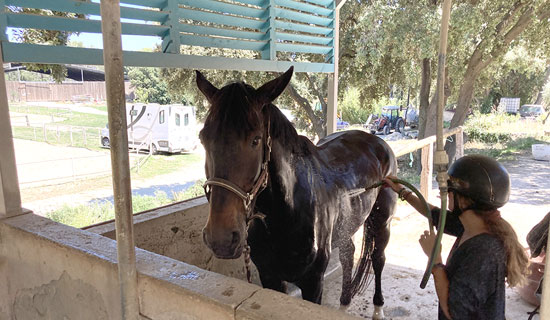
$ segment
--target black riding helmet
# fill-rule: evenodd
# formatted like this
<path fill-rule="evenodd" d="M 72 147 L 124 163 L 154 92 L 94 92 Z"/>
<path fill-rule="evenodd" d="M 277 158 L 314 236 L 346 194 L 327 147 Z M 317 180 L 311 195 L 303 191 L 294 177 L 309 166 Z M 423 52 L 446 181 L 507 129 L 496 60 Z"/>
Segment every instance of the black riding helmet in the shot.
<path fill-rule="evenodd" d="M 449 177 L 455 178 L 449 180 L 449 191 L 453 191 L 469 198 L 475 202 L 471 209 L 491 210 L 501 207 L 508 201 L 510 193 L 510 179 L 507 170 L 499 163 L 495 160 L 489 157 L 481 155 L 467 155 L 455 161 L 448 170 Z"/>

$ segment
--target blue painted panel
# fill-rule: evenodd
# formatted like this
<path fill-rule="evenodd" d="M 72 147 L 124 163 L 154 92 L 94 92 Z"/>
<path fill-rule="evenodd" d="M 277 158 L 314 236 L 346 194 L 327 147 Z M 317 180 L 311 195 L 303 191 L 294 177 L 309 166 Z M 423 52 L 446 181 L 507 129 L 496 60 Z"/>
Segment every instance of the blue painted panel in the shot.
<path fill-rule="evenodd" d="M 189 19 L 217 24 L 239 27 L 243 27 L 260 30 L 265 25 L 265 21 L 242 18 L 224 15 L 215 13 L 186 9 L 180 9 L 180 16 L 184 19 Z"/>
<path fill-rule="evenodd" d="M 277 20 L 275 22 L 275 27 L 279 29 L 284 29 L 294 31 L 305 32 L 324 35 L 328 35 L 332 33 L 333 32 L 333 28 L 321 27 L 319 27 L 308 25 L 294 23 Z"/>
<path fill-rule="evenodd" d="M 254 8 L 241 5 L 232 4 L 211 0 L 179 0 L 179 3 L 188 6 L 196 8 L 211 10 L 216 12 L 225 13 L 256 18 L 265 18 L 266 12 L 262 9 Z"/>
<path fill-rule="evenodd" d="M 231 49 L 252 50 L 259 51 L 263 50 L 267 43 L 266 41 L 248 41 L 229 39 L 208 37 L 189 35 L 181 35 L 180 39 L 182 45 L 189 45 L 207 47 L 227 48 Z"/>
<path fill-rule="evenodd" d="M 124 51 L 123 56 L 123 61 L 126 66 L 160 67 L 175 68 L 202 69 L 233 70 L 260 71 L 267 71 L 282 72 L 287 70 L 290 66 L 294 66 L 296 72 L 317 72 L 330 73 L 334 72 L 334 65 L 325 63 L 278 61 L 242 59 L 236 59 L 221 57 L 189 56 L 189 55 L 144 52 L 132 52 Z M 3 56 L 5 62 L 38 63 L 103 65 L 103 52 L 99 49 L 91 49 L 57 46 L 45 46 L 32 44 L 10 43 L 3 43 Z"/>
<path fill-rule="evenodd" d="M 8 26 L 16 28 L 31 28 L 51 30 L 77 32 L 82 32 L 101 33 L 101 21 L 97 20 L 92 20 L 36 15 L 27 14 L 7 13 Z M 165 26 L 126 23 L 122 23 L 122 34 L 133 35 L 162 36 L 168 31 L 169 27 Z"/>
<path fill-rule="evenodd" d="M 254 40 L 264 40 L 265 36 L 265 33 L 259 32 L 252 32 L 236 30 L 202 26 L 186 24 L 180 24 L 179 30 L 183 32 L 199 34 L 204 35 L 214 35 L 235 38 Z"/>
<path fill-rule="evenodd" d="M 333 20 L 331 19 L 304 13 L 300 13 L 298 12 L 280 8 L 275 8 L 274 11 L 276 17 L 297 21 L 310 24 L 315 24 L 323 26 L 330 26 Z"/>
<path fill-rule="evenodd" d="M 299 2 L 291 0 L 276 0 L 275 2 L 277 5 L 302 11 L 320 15 L 328 16 L 332 15 L 333 11 L 334 10 L 314 5 L 308 4 L 303 2 Z"/>
<path fill-rule="evenodd" d="M 166 4 L 167 0 L 121 0 L 120 2 L 122 6 L 122 4 L 126 4 L 137 5 L 146 7 L 157 8 L 162 8 L 166 6 Z"/>
<path fill-rule="evenodd" d="M 332 47 L 324 46 L 301 45 L 301 44 L 280 43 L 276 43 L 276 50 L 278 51 L 295 52 L 306 53 L 323 54 L 327 54 L 332 51 Z"/>
<path fill-rule="evenodd" d="M 100 7 L 99 3 L 94 3 L 69 0 L 43 1 L 45 0 L 6 0 L 6 5 L 10 5 L 29 8 L 51 10 L 65 12 L 69 12 L 78 14 L 95 15 L 100 16 Z M 139 9 L 135 8 L 121 7 L 121 17 L 123 18 L 140 20 L 161 22 L 165 20 L 168 14 L 167 12 L 157 11 L 146 9 Z"/>
<path fill-rule="evenodd" d="M 301 42 L 311 43 L 323 45 L 332 45 L 333 38 L 331 37 L 321 37 L 311 36 L 300 34 L 296 34 L 280 32 L 276 32 L 276 38 L 282 40 Z"/>

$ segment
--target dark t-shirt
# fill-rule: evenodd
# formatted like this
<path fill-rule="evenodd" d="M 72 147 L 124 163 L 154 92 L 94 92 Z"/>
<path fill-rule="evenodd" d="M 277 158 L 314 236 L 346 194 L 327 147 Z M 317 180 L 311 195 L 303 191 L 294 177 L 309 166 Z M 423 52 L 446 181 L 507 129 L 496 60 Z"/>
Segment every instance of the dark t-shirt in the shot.
<path fill-rule="evenodd" d="M 504 246 L 501 241 L 494 236 L 486 233 L 480 234 L 467 240 L 459 246 L 460 237 L 465 230 L 457 216 L 449 213 L 446 220 L 445 233 L 458 237 L 449 255 L 445 269 L 449 280 L 449 306 L 450 314 L 453 320 L 470 319 L 498 320 L 505 319 L 505 291 L 506 257 Z M 436 226 L 439 220 L 439 208 L 431 212 Z M 447 320 L 440 307 L 439 309 L 439 319 Z"/>

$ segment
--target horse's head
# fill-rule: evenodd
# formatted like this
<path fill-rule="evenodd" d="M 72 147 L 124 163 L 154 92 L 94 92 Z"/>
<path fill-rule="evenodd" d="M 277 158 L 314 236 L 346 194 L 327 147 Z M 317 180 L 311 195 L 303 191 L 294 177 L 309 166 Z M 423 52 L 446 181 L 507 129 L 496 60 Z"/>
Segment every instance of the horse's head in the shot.
<path fill-rule="evenodd" d="M 200 91 L 205 95 L 211 106 L 203 128 L 200 133 L 200 139 L 205 149 L 206 155 L 205 168 L 207 180 L 205 186 L 210 206 L 208 221 L 203 231 L 203 240 L 218 258 L 236 258 L 240 256 L 246 243 L 247 223 L 252 213 L 256 197 L 267 182 L 267 164 L 270 155 L 269 114 L 267 106 L 282 93 L 292 76 L 292 66 L 286 73 L 256 89 L 242 82 L 229 84 L 219 90 L 197 71 L 197 84 Z"/>

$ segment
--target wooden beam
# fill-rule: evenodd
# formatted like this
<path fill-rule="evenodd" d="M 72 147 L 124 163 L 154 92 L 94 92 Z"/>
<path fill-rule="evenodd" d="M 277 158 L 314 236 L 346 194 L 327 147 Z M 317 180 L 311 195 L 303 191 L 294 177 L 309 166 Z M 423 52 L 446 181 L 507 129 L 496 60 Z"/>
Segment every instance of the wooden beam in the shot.
<path fill-rule="evenodd" d="M 135 248 L 134 243 L 131 180 L 129 165 L 125 94 L 120 14 L 120 5 L 119 0 L 100 0 L 101 20 L 103 36 L 105 76 L 106 85 L 112 173 L 114 200 L 118 269 L 121 299 L 122 319 L 127 320 L 139 320 L 139 308 Z"/>
<path fill-rule="evenodd" d="M 3 62 L 0 55 L 0 66 L 1 70 L 0 75 L 0 148 L 0 155 L 0 219 L 17 215 L 22 213 L 20 192 L 17 171 L 13 139 L 9 111 L 9 107 L 4 73 Z"/>

